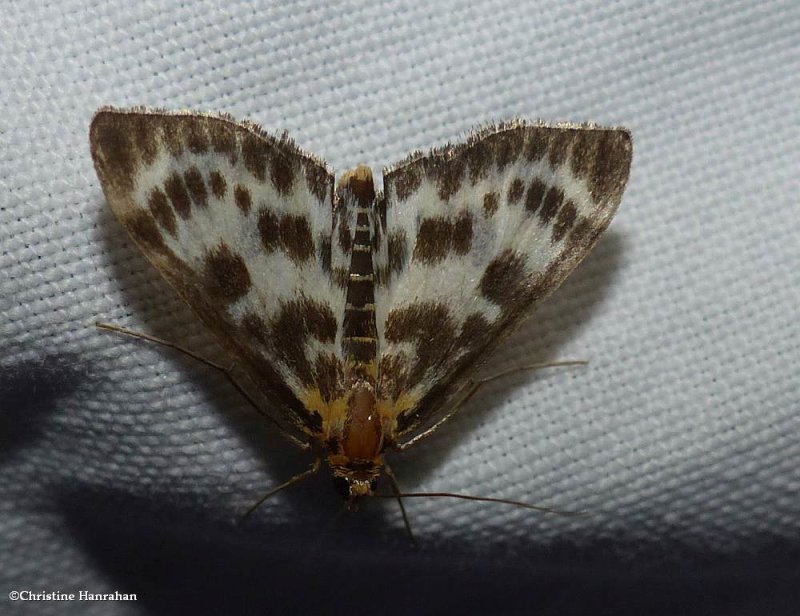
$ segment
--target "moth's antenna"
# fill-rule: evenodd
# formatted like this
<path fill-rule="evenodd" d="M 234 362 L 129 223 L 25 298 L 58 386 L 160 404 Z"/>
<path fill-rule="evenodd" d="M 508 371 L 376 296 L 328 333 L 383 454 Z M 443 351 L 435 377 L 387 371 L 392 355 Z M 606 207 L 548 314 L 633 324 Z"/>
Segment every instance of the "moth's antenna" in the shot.
<path fill-rule="evenodd" d="M 287 481 L 266 493 L 247 510 L 241 517 L 240 522 L 244 521 L 247 518 L 260 506 L 269 498 L 275 494 L 305 479 L 318 472 L 321 463 L 321 459 L 317 458 L 309 469 L 292 477 Z"/>
<path fill-rule="evenodd" d="M 147 333 L 135 331 L 119 325 L 103 322 L 96 322 L 95 326 L 99 329 L 113 332 L 154 343 L 176 350 L 198 361 L 223 372 L 228 372 L 225 367 L 213 361 L 203 357 L 195 352 L 187 348 L 167 340 L 152 335 Z"/>
<path fill-rule="evenodd" d="M 388 465 L 384 464 L 384 468 L 387 476 L 394 496 L 397 500 L 401 511 L 405 527 L 411 542 L 414 547 L 417 548 L 418 544 L 412 530 L 402 499 L 402 495 L 397 482 L 396 477 L 391 469 Z"/>
<path fill-rule="evenodd" d="M 232 371 L 232 367 L 228 368 L 200 355 L 189 349 L 178 344 L 143 332 L 139 332 L 111 323 L 98 322 L 94 325 L 99 329 L 113 332 L 161 345 L 170 348 L 186 355 L 210 367 L 220 371 L 234 387 L 258 413 L 273 423 L 287 440 L 302 450 L 309 450 L 311 447 L 310 443 L 302 441 L 292 434 L 273 417 L 263 410 L 250 395 L 235 379 Z"/>
<path fill-rule="evenodd" d="M 397 446 L 397 451 L 404 451 L 434 432 L 458 410 L 466 404 L 469 400 L 480 388 L 488 383 L 518 372 L 540 369 L 542 368 L 587 365 L 589 361 L 583 360 L 569 360 L 567 361 L 561 361 L 531 364 L 524 366 L 520 366 L 474 381 L 469 382 L 465 388 L 465 394 L 446 412 L 435 422 L 427 428 L 414 436 L 409 440 Z"/>
<path fill-rule="evenodd" d="M 538 363 L 515 367 L 478 380 L 473 383 L 467 391 L 466 395 L 459 401 L 456 409 L 462 406 L 477 392 L 479 388 L 491 382 L 519 372 L 538 370 L 544 368 L 574 366 L 583 366 L 588 365 L 588 360 L 568 360 L 561 361 Z"/>
<path fill-rule="evenodd" d="M 403 493 L 397 492 L 393 494 L 374 494 L 373 497 L 384 498 L 424 498 L 429 497 L 452 498 L 464 500 L 492 503 L 510 505 L 546 513 L 558 515 L 566 517 L 579 517 L 591 515 L 589 512 L 576 512 L 564 511 L 514 500 L 488 497 L 482 497 L 463 494 L 444 492 L 410 493 Z"/>

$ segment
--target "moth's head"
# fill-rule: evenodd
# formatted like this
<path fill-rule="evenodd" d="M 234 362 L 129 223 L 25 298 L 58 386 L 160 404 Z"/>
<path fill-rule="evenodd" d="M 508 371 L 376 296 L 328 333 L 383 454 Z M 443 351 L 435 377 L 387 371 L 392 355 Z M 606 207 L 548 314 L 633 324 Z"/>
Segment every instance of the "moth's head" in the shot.
<path fill-rule="evenodd" d="M 353 169 L 346 172 L 342 175 L 337 184 L 337 194 L 340 199 L 353 199 L 362 207 L 370 207 L 376 196 L 371 168 L 362 164 Z"/>
<path fill-rule="evenodd" d="M 377 488 L 377 482 L 382 470 L 382 464 L 372 461 L 350 460 L 335 460 L 339 463 L 330 462 L 333 473 L 334 489 L 347 501 L 352 502 L 363 496 L 371 496 Z"/>

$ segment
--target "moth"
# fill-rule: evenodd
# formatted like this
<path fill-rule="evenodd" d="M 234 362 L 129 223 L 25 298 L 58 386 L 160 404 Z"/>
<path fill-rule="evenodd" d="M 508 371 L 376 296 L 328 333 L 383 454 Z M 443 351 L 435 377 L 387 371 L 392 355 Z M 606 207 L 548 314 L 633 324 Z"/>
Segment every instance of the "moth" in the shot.
<path fill-rule="evenodd" d="M 587 125 L 548 125 L 515 121 L 480 130 L 463 143 L 414 154 L 383 171 L 383 191 L 376 191 L 371 168 L 361 165 L 335 179 L 330 168 L 286 137 L 271 137 L 254 124 L 222 115 L 137 109 L 103 108 L 96 113 L 90 128 L 91 153 L 106 200 L 137 246 L 215 335 L 270 408 L 264 410 L 293 442 L 318 453 L 312 472 L 326 459 L 339 492 L 350 501 L 373 494 L 382 472 L 392 477 L 383 457 L 387 450 L 403 451 L 430 434 L 471 395 L 473 369 L 546 296 L 555 290 L 590 250 L 617 210 L 629 175 L 633 146 L 628 130 Z"/>

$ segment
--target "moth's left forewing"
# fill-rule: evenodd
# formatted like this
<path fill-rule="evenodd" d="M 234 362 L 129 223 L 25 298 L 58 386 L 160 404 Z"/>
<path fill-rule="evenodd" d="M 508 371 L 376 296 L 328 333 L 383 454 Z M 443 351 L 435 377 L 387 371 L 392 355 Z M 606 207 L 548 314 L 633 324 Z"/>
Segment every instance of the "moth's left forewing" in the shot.
<path fill-rule="evenodd" d="M 337 343 L 345 301 L 344 291 L 331 278 L 331 245 L 333 176 L 320 161 L 305 153 L 288 140 L 271 137 L 250 123 L 234 121 L 227 116 L 139 109 L 127 110 L 103 109 L 95 115 L 89 136 L 95 165 L 109 205 L 143 253 L 208 326 L 275 409 L 276 419 L 305 435 L 319 436 L 329 402 L 339 394 L 342 363 Z"/>
<path fill-rule="evenodd" d="M 517 124 L 484 130 L 464 145 L 444 148 L 427 155 L 416 155 L 384 173 L 386 220 L 385 258 L 379 266 L 386 273 L 375 288 L 380 356 L 378 388 L 395 422 L 392 440 L 400 445 L 444 412 L 451 397 L 462 388 L 471 369 L 547 295 L 555 290 L 586 254 L 609 223 L 620 202 L 630 168 L 632 149 L 630 134 L 622 128 L 607 129 L 590 126 L 545 126 Z"/>

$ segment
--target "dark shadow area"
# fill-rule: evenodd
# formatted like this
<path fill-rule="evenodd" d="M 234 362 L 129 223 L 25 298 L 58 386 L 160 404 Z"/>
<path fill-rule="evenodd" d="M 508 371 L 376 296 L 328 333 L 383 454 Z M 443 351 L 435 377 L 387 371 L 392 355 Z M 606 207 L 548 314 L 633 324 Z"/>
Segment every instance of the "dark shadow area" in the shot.
<path fill-rule="evenodd" d="M 142 613 L 169 616 L 179 614 L 260 614 L 376 612 L 382 614 L 528 614 L 568 616 L 574 614 L 700 615 L 725 614 L 748 616 L 795 614 L 800 596 L 800 549 L 764 542 L 750 553 L 715 556 L 669 557 L 672 546 L 664 544 L 634 561 L 618 555 L 625 552 L 625 538 L 575 548 L 567 545 L 540 546 L 517 544 L 512 550 L 477 545 L 467 538 L 459 544 L 426 541 L 415 551 L 402 536 L 381 532 L 382 517 L 365 511 L 347 515 L 343 523 L 326 528 L 309 524 L 273 525 L 263 518 L 256 524 L 235 526 L 204 518 L 194 510 L 154 508 L 150 501 L 125 495 L 93 492 L 64 494 L 61 502 L 67 529 L 85 552 L 122 592 L 136 592 Z M 642 554 L 641 546 L 629 545 L 630 552 Z"/>
<path fill-rule="evenodd" d="M 36 360 L 18 363 L 0 370 L 0 453 L 0 464 L 16 451 L 32 445 L 41 433 L 44 425 L 57 409 L 57 402 L 74 391 L 88 371 L 78 358 L 70 355 L 49 355 Z"/>

